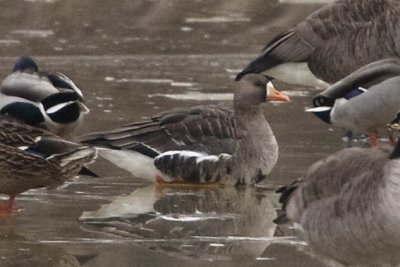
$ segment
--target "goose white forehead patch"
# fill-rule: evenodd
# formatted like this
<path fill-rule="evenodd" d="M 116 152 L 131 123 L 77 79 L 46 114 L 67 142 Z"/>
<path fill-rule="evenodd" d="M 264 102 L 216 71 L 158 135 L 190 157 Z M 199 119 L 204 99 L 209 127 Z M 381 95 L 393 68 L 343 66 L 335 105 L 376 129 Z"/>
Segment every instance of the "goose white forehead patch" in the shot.
<path fill-rule="evenodd" d="M 267 95 L 269 95 L 275 90 L 276 90 L 272 82 L 271 81 L 267 81 L 269 82 L 266 84 L 266 89 Z"/>

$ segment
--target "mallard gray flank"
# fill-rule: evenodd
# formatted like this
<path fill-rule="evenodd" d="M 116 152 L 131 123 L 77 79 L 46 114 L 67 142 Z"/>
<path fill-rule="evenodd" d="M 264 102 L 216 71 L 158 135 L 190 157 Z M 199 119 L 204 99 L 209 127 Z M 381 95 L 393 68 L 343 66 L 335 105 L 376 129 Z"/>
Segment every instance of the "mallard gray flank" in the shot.
<path fill-rule="evenodd" d="M 91 162 L 96 156 L 96 149 L 88 146 L 67 141 L 57 136 L 46 130 L 30 126 L 20 122 L 11 117 L 2 115 L 0 118 L 0 194 L 5 194 L 9 195 L 8 205 L 0 206 L 0 213 L 10 213 L 12 210 L 13 201 L 16 195 L 30 189 L 57 185 L 78 174 L 86 163 Z"/>
<path fill-rule="evenodd" d="M 315 96 L 313 100 L 314 106 L 319 107 L 307 110 L 317 114 L 324 120 L 336 126 L 347 129 L 356 134 L 369 134 L 371 139 L 371 144 L 376 146 L 379 134 L 391 135 L 387 130 L 386 124 L 396 115 L 399 110 L 400 104 L 400 59 L 394 58 L 390 58 L 371 63 L 364 66 L 339 81 L 324 91 Z M 367 84 L 369 88 L 363 89 L 359 87 Z"/>
<path fill-rule="evenodd" d="M 400 218 L 398 210 L 400 191 L 400 143 L 399 141 L 393 151 L 377 148 L 348 148 L 333 154 L 311 166 L 303 179 L 279 190 L 286 216 L 292 221 L 300 224 L 304 230 L 305 238 L 315 251 L 338 261 L 347 266 L 351 265 L 364 266 L 380 266 L 384 263 L 395 264 L 400 262 L 400 232 L 399 228 Z M 398 116 L 397 121 L 392 128 L 400 129 L 398 122 L 400 116 Z"/>
<path fill-rule="evenodd" d="M 63 74 L 58 72 L 53 73 L 47 72 L 40 72 L 36 63 L 29 57 L 20 57 L 16 62 L 11 74 L 4 79 L 0 87 L 0 114 L 6 114 L 32 126 L 45 128 L 59 135 L 68 135 L 81 123 L 84 116 L 89 110 L 84 103 L 84 99 L 81 90 L 75 85 L 73 81 Z"/>
<path fill-rule="evenodd" d="M 368 63 L 388 57 L 399 56 L 400 50 L 398 44 L 400 40 L 400 2 L 396 0 L 337 0 L 316 11 L 292 29 L 277 36 L 267 44 L 262 54 L 250 63 L 237 75 L 237 79 L 241 79 L 247 73 L 260 73 L 267 70 L 272 72 L 274 68 L 290 63 L 305 63 L 316 77 L 328 83 L 334 83 Z M 285 78 L 275 77 L 284 80 L 289 79 L 292 74 L 285 72 Z M 294 83 L 303 83 L 301 80 Z M 273 76 L 270 72 L 266 73 Z"/>
<path fill-rule="evenodd" d="M 89 134 L 81 138 L 82 142 L 108 148 L 100 151 L 101 155 L 108 159 L 120 167 L 128 170 L 136 176 L 152 180 L 156 177 L 159 182 L 180 182 L 205 183 L 215 182 L 239 184 L 259 182 L 272 170 L 278 158 L 278 144 L 260 106 L 264 102 L 273 100 L 280 101 L 289 101 L 288 97 L 275 90 L 270 80 L 263 75 L 253 74 L 245 77 L 235 84 L 234 97 L 234 111 L 215 106 L 199 106 L 175 109 L 165 112 L 146 121 L 133 123 L 114 130 Z"/>

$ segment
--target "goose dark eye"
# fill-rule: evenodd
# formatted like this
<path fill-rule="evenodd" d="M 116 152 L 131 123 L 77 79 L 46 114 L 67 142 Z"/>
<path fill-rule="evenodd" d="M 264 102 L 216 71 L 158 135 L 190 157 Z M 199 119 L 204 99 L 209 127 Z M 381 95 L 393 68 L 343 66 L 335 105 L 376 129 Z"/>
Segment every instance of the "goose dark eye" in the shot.
<path fill-rule="evenodd" d="M 255 84 L 258 88 L 259 87 L 265 88 L 266 84 L 266 83 L 263 82 L 258 80 L 258 81 L 255 82 Z"/>

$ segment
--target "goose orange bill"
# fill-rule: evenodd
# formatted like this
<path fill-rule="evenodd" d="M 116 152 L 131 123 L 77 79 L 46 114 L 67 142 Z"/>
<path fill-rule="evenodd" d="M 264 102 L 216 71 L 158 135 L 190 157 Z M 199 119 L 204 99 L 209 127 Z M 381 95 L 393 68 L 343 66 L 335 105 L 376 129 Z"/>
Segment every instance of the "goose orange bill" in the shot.
<path fill-rule="evenodd" d="M 269 101 L 283 101 L 285 102 L 290 101 L 290 100 L 289 96 L 286 95 L 277 90 L 272 84 L 271 82 L 268 82 L 266 86 L 266 100 Z"/>

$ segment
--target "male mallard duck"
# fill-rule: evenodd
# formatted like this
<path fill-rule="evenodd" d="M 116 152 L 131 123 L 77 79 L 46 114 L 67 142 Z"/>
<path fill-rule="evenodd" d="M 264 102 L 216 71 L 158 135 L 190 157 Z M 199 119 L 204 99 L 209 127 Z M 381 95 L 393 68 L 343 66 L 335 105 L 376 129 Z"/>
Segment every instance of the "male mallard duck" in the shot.
<path fill-rule="evenodd" d="M 292 29 L 277 36 L 267 44 L 262 54 L 250 63 L 237 75 L 237 79 L 241 79 L 247 73 L 260 73 L 266 70 L 268 75 L 291 83 L 304 84 L 309 81 L 304 80 L 305 75 L 300 76 L 298 81 L 291 81 L 287 79 L 296 78 L 294 72 L 290 76 L 284 68 L 299 64 L 307 65 L 310 71 L 317 77 L 327 83 L 334 83 L 362 66 L 374 61 L 400 54 L 400 48 L 397 44 L 400 37 L 400 2 L 392 0 L 343 0 L 335 1 L 316 11 Z M 279 68 L 283 68 L 284 77 L 274 76 Z"/>
<path fill-rule="evenodd" d="M 377 145 L 378 133 L 387 133 L 386 123 L 400 110 L 400 60 L 391 58 L 377 61 L 369 64 L 357 70 L 319 94 L 315 96 L 313 100 L 315 108 L 307 110 L 313 112 L 325 121 L 334 125 L 347 129 L 356 134 L 365 133 L 369 133 L 372 145 Z M 358 88 L 367 83 L 371 85 L 368 90 Z M 393 144 L 395 140 L 389 135 Z"/>
<path fill-rule="evenodd" d="M 85 146 L 65 140 L 43 129 L 30 126 L 20 122 L 11 117 L 2 115 L 0 118 L 0 194 L 5 194 L 9 195 L 8 205 L 0 206 L 0 213 L 9 213 L 12 211 L 13 201 L 15 196 L 29 189 L 56 185 L 78 174 L 81 170 L 85 163 L 92 161 L 96 155 L 96 149 L 88 146 Z"/>
<path fill-rule="evenodd" d="M 32 126 L 38 126 L 49 130 L 59 135 L 67 135 L 73 131 L 80 123 L 89 110 L 84 103 L 82 92 L 68 77 L 61 73 L 40 72 L 36 63 L 30 57 L 20 57 L 13 68 L 13 72 L 5 78 L 0 87 L 0 114 L 6 114 Z"/>
<path fill-rule="evenodd" d="M 379 266 L 383 263 L 399 263 L 400 259 L 399 251 L 400 247 L 400 218 L 399 214 L 400 192 L 400 142 L 398 141 L 392 152 L 375 147 L 371 148 L 348 148 L 333 154 L 311 166 L 303 179 L 279 190 L 286 217 L 292 221 L 300 224 L 304 230 L 305 238 L 315 251 L 338 261 L 347 266 L 351 265 L 364 266 Z M 400 114 L 392 123 L 391 128 L 399 131 Z"/>
<path fill-rule="evenodd" d="M 256 74 L 252 74 L 245 77 L 237 83 L 234 92 L 234 112 L 217 106 L 199 106 L 174 109 L 154 117 L 147 121 L 134 123 L 109 131 L 90 134 L 82 137 L 81 141 L 90 144 L 103 146 L 109 149 L 100 150 L 101 155 L 120 167 L 126 169 L 137 176 L 152 180 L 156 177 L 159 182 L 184 181 L 194 183 L 222 182 L 237 184 L 259 182 L 273 169 L 278 157 L 278 145 L 271 129 L 264 116 L 261 104 L 267 101 L 289 101 L 288 97 L 275 90 L 271 82 L 267 77 Z"/>

